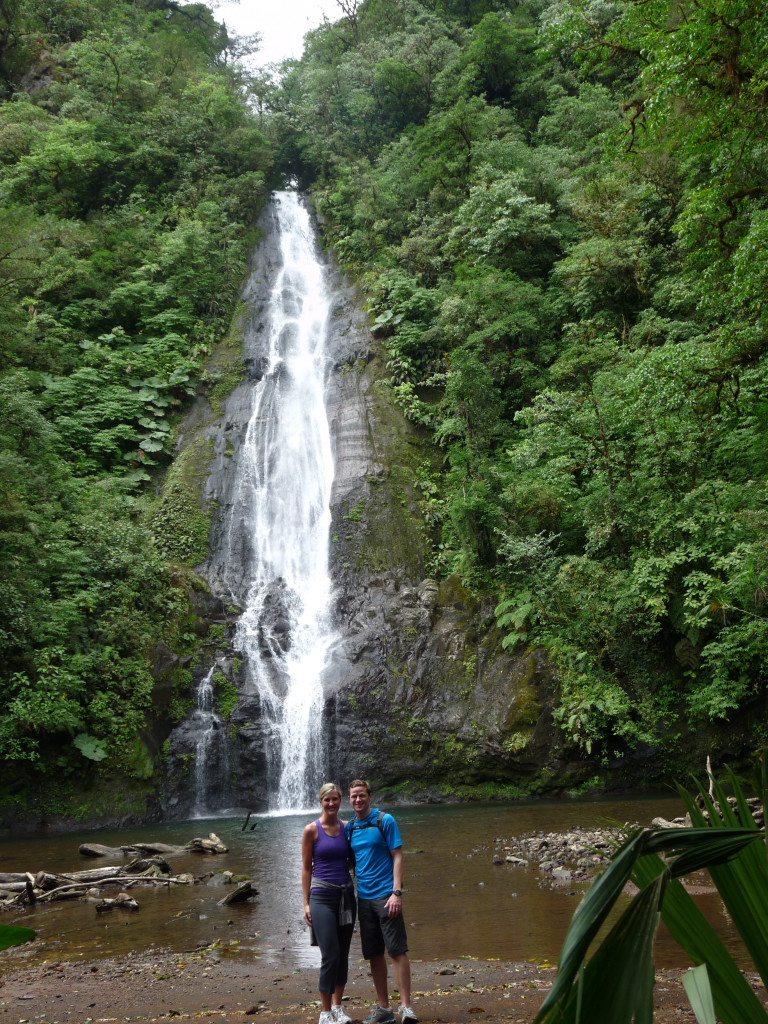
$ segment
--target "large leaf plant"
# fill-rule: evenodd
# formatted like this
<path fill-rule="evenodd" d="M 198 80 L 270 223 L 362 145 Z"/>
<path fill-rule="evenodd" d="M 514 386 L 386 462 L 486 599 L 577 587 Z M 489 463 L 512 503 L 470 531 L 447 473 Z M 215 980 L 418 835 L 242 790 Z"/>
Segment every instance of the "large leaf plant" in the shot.
<path fill-rule="evenodd" d="M 729 771 L 727 780 L 736 804 L 729 803 L 724 787 L 712 779 L 709 789 L 697 782 L 694 793 L 678 788 L 692 821 L 692 827 L 635 829 L 617 849 L 608 868 L 595 880 L 572 917 L 561 952 L 555 982 L 533 1024 L 649 1024 L 653 1021 L 654 941 L 660 919 L 697 966 L 683 975 L 683 983 L 698 1024 L 768 1024 L 768 1011 L 680 879 L 703 868 L 707 870 L 764 986 L 768 979 L 768 870 L 765 829 L 757 824 L 738 779 Z M 589 958 L 587 954 L 630 880 L 639 889 Z M 764 802 L 768 772 L 764 759 L 757 788 Z"/>
<path fill-rule="evenodd" d="M 36 935 L 35 931 L 29 928 L 21 926 L 0 924 L 0 950 L 6 949 L 12 946 L 18 945 L 34 939 Z"/>

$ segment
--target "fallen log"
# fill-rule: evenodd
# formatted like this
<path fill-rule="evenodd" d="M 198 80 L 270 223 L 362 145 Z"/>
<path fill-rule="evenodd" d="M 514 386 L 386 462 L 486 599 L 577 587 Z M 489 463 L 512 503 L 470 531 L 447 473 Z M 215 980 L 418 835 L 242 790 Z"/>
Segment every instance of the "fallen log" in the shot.
<path fill-rule="evenodd" d="M 81 855 L 95 858 L 100 857 L 117 857 L 124 856 L 128 857 L 162 855 L 171 856 L 189 852 L 222 853 L 228 852 L 228 847 L 212 832 L 207 839 L 196 838 L 184 845 L 171 845 L 163 843 L 138 843 L 116 847 L 109 847 L 104 845 L 91 843 L 82 843 L 78 849 Z"/>
<path fill-rule="evenodd" d="M 38 903 L 50 902 L 67 899 L 74 899 L 87 895 L 89 889 L 88 885 L 72 883 L 43 893 L 38 896 Z"/>
<path fill-rule="evenodd" d="M 187 846 L 174 846 L 162 843 L 149 843 L 141 844 L 135 844 L 131 847 L 124 847 L 125 851 L 131 850 L 145 855 L 164 854 L 169 855 L 186 852 Z"/>
<path fill-rule="evenodd" d="M 79 848 L 80 855 L 94 857 L 111 857 L 123 855 L 123 848 L 118 848 L 110 847 L 100 844 L 82 843 Z"/>
<path fill-rule="evenodd" d="M 92 882 L 97 883 L 110 878 L 118 877 L 124 869 L 122 866 L 113 866 L 111 867 L 95 868 L 62 873 L 59 877 L 72 881 Z"/>

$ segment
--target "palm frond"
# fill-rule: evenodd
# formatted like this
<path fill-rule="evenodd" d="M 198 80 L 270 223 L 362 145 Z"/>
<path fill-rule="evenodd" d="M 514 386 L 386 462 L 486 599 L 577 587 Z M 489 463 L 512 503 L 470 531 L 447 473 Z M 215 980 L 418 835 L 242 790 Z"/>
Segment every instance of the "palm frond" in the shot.
<path fill-rule="evenodd" d="M 653 943 L 660 915 L 679 944 L 703 970 L 686 977 L 699 1024 L 713 1024 L 715 1011 L 723 1024 L 768 1024 L 767 1012 L 721 940 L 678 878 L 704 868 L 708 869 L 762 977 L 768 975 L 768 867 L 763 829 L 758 829 L 737 779 L 731 775 L 729 782 L 735 793 L 735 809 L 728 803 L 723 787 L 715 784 L 714 802 L 700 785 L 698 797 L 682 791 L 695 827 L 675 829 L 645 829 L 633 831 L 617 850 L 612 861 L 587 892 L 572 919 L 563 944 L 555 982 L 534 1023 L 541 1024 L 650 1024 L 653 1014 Z M 587 962 L 588 951 L 630 878 L 641 888 Z"/>
<path fill-rule="evenodd" d="M 716 1019 L 706 964 L 702 964 L 684 973 L 682 980 L 689 1002 L 699 1024 L 716 1024 Z"/>

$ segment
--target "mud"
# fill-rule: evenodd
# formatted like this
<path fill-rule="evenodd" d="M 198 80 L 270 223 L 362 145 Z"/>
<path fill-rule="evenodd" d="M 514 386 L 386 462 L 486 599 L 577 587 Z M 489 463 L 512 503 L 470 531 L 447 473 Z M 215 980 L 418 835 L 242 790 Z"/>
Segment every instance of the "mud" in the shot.
<path fill-rule="evenodd" d="M 107 1022 L 182 1023 L 205 1020 L 215 1024 L 240 1024 L 244 1021 L 278 1021 L 282 1024 L 313 1024 L 318 1020 L 317 970 L 308 968 L 288 973 L 260 959 L 220 957 L 211 949 L 183 954 L 158 951 L 128 957 L 72 963 L 50 962 L 34 967 L 16 967 L 0 972 L 0 1024 L 103 1024 Z M 546 995 L 556 972 L 550 964 L 501 962 L 461 959 L 453 961 L 412 960 L 414 1010 L 425 1024 L 456 1024 L 467 1021 L 515 1024 L 530 1024 Z M 657 972 L 655 1024 L 696 1024 L 680 983 L 681 971 Z M 352 963 L 344 1006 L 354 1020 L 362 1020 L 374 1005 L 371 979 L 365 962 Z"/>

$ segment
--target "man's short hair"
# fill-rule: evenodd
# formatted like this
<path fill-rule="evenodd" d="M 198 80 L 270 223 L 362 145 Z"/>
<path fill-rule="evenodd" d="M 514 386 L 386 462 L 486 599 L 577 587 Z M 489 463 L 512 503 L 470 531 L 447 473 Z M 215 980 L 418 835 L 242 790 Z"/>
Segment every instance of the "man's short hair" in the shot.
<path fill-rule="evenodd" d="M 348 789 L 350 793 L 353 788 L 361 787 L 365 788 L 368 794 L 370 795 L 372 791 L 370 785 L 366 780 L 357 779 L 352 781 L 349 785 Z"/>

